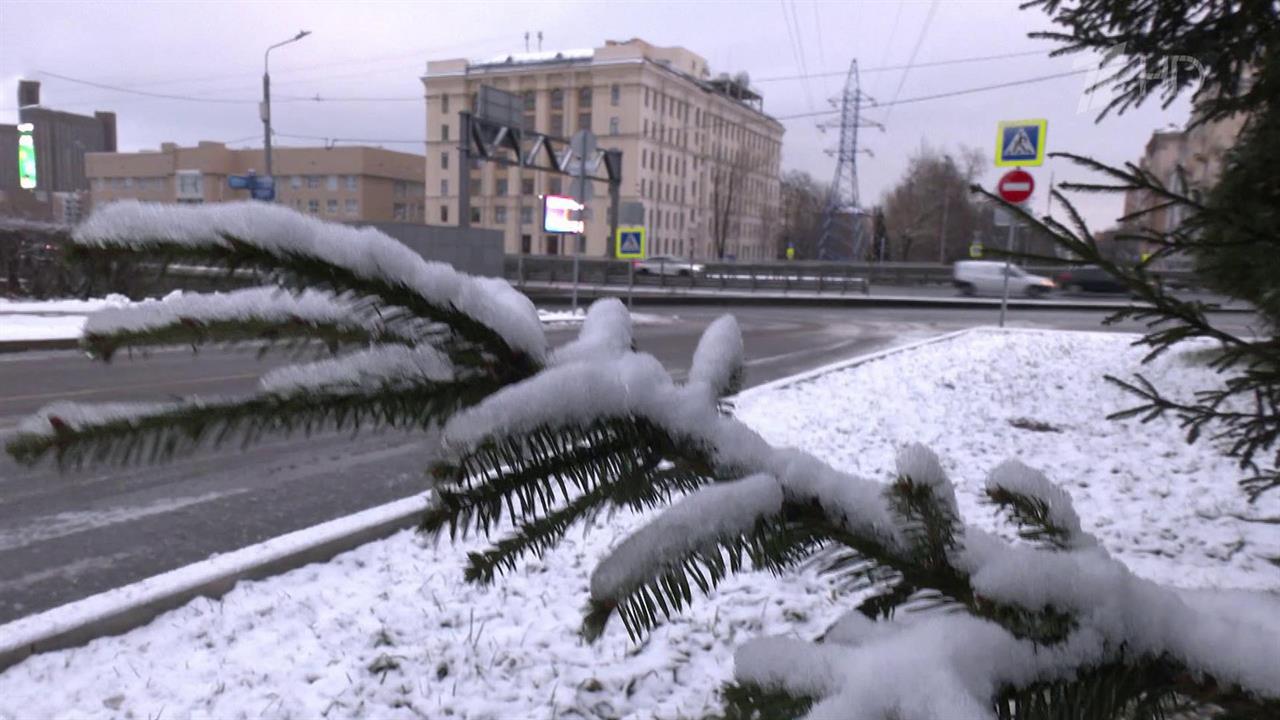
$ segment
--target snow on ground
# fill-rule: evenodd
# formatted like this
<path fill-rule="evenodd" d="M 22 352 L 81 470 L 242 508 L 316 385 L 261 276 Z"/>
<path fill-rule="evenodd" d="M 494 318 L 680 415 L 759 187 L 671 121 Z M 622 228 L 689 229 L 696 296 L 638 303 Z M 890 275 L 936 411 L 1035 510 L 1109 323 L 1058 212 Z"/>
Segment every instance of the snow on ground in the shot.
<path fill-rule="evenodd" d="M 841 372 L 832 373 L 765 395 L 751 395 L 739 402 L 737 414 L 775 444 L 795 444 L 852 473 L 888 479 L 897 448 L 907 441 L 920 441 L 934 450 L 955 483 L 962 514 L 971 523 L 1008 530 L 980 500 L 987 473 L 1006 458 L 1015 457 L 1044 472 L 1070 494 L 1084 527 L 1138 574 L 1175 587 L 1280 588 L 1280 524 L 1241 521 L 1241 517 L 1280 517 L 1280 492 L 1273 492 L 1251 507 L 1235 482 L 1249 474 L 1202 442 L 1188 446 L 1173 419 L 1116 422 L 1104 419 L 1109 413 L 1138 404 L 1132 396 L 1101 379 L 1106 372 L 1124 378 L 1139 370 L 1159 387 L 1187 394 L 1215 384 L 1215 375 L 1200 364 L 1204 345 L 1166 354 L 1149 365 L 1138 367 L 1145 349 L 1128 346 L 1135 336 L 1105 333 L 1033 331 L 981 331 Z"/>
<path fill-rule="evenodd" d="M 410 531 L 269 580 L 243 584 L 219 601 L 198 600 L 124 636 L 100 639 L 85 647 L 37 656 L 0 674 L 0 717 L 251 717 L 668 718 L 699 716 L 716 705 L 715 690 L 731 674 L 733 648 L 758 635 L 789 633 L 811 640 L 857 599 L 834 597 L 826 581 L 810 570 L 798 570 L 780 581 L 763 574 L 740 574 L 635 647 L 616 623 L 596 646 L 585 646 L 576 635 L 593 565 L 640 521 L 622 512 L 571 533 L 560 547 L 486 589 L 462 583 L 462 565 L 475 540 L 429 546 Z M 1103 418 L 1130 400 L 1101 379 L 1102 372 L 1135 368 L 1139 354 L 1122 334 L 1016 332 L 974 332 L 796 383 L 746 394 L 737 401 L 738 413 L 773 442 L 811 449 L 844 469 L 886 479 L 899 443 L 915 439 L 932 446 L 957 485 L 961 510 L 972 523 L 1007 530 L 977 498 L 988 470 L 1010 455 L 1043 469 L 1072 495 L 1086 529 L 1144 576 L 1181 586 L 1280 590 L 1280 527 L 1237 518 L 1279 514 L 1280 497 L 1250 508 L 1234 485 L 1240 472 L 1205 445 L 1187 446 L 1171 423 L 1111 422 Z M 1189 391 L 1213 381 L 1191 352 L 1180 352 L 1143 369 L 1159 384 Z"/>
<path fill-rule="evenodd" d="M 109 307 L 125 307 L 135 303 L 122 295 L 112 294 L 104 298 L 34 301 L 19 301 L 0 298 L 0 342 L 9 341 L 72 339 L 80 337 L 87 314 Z M 538 314 L 543 324 L 549 326 L 561 326 L 581 323 L 585 311 L 551 310 L 538 309 Z M 641 325 L 666 321 L 665 316 L 642 313 L 632 313 L 632 322 Z"/>

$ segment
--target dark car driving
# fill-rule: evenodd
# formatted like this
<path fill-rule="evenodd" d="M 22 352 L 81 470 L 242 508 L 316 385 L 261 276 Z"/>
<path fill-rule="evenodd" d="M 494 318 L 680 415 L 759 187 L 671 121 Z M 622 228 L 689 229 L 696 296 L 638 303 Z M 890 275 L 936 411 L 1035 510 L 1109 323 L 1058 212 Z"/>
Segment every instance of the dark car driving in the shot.
<path fill-rule="evenodd" d="M 1082 266 L 1069 269 L 1056 275 L 1054 279 L 1058 287 L 1067 292 L 1082 292 L 1121 293 L 1126 292 L 1128 288 L 1102 269 L 1096 266 Z"/>

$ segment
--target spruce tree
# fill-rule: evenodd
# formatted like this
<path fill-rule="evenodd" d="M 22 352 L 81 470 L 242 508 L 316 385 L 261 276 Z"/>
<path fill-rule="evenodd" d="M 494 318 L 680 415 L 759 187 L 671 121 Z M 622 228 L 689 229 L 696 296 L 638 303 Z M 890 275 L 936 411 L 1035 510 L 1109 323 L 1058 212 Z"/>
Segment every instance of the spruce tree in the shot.
<path fill-rule="evenodd" d="M 1068 218 L 1036 217 L 974 185 L 973 191 L 1005 205 L 1083 264 L 1099 266 L 1123 283 L 1140 302 L 1111 316 L 1107 323 L 1129 318 L 1144 322 L 1149 329 L 1140 342 L 1151 348 L 1148 361 L 1188 338 L 1207 338 L 1221 346 L 1211 364 L 1223 377 L 1221 385 L 1197 391 L 1190 399 L 1170 395 L 1140 374 L 1130 378 L 1106 378 L 1133 394 L 1137 404 L 1113 416 L 1152 419 L 1171 414 L 1185 428 L 1188 442 L 1207 435 L 1240 462 L 1243 489 L 1253 498 L 1280 486 L 1280 252 L 1280 184 L 1276 181 L 1280 158 L 1280 5 L 1272 0 L 1212 1 L 1034 0 L 1023 5 L 1043 9 L 1062 30 L 1032 34 L 1062 43 L 1055 54 L 1095 51 L 1105 58 L 1104 75 L 1091 90 L 1112 95 L 1097 118 L 1132 109 L 1157 96 L 1165 106 L 1189 92 L 1194 107 L 1188 128 L 1244 117 L 1242 133 L 1226 156 L 1221 178 L 1211 187 L 1187 187 L 1186 179 L 1172 183 L 1131 162 L 1117 168 L 1074 153 L 1051 153 L 1104 176 L 1103 182 L 1061 182 L 1051 193 Z M 1115 236 L 1115 243 L 1156 249 L 1136 266 L 1119 260 L 1111 249 L 1101 246 L 1064 192 L 1143 193 L 1156 201 L 1123 219 L 1129 227 Z M 1173 256 L 1192 260 L 1197 282 L 1207 289 L 1247 303 L 1257 310 L 1257 336 L 1245 336 L 1214 323 L 1211 311 L 1217 306 L 1173 292 L 1155 268 Z M 1157 212 L 1185 218 L 1177 227 L 1143 221 Z M 1059 263 L 1058 257 L 1019 253 L 1025 259 Z"/>
<path fill-rule="evenodd" d="M 160 462 L 196 447 L 255 443 L 270 434 L 337 428 L 402 428 L 440 434 L 443 446 L 429 469 L 437 484 L 421 530 L 436 535 L 484 534 L 492 544 L 469 557 L 465 576 L 477 583 L 497 583 L 524 559 L 553 547 L 575 524 L 616 507 L 655 512 L 652 521 L 617 544 L 592 572 L 581 632 L 588 641 L 618 628 L 637 640 L 736 571 L 783 571 L 818 555 L 832 569 L 833 589 L 863 597 L 819 639 L 763 638 L 744 645 L 734 658 L 736 682 L 724 690 L 725 713 L 731 717 L 1016 718 L 1147 718 L 1183 707 L 1220 710 L 1245 719 L 1280 714 L 1280 640 L 1264 628 L 1188 605 L 1177 592 L 1136 578 L 1083 530 L 1067 495 L 1035 469 L 1010 461 L 991 468 L 986 494 L 1018 528 L 1023 540 L 1013 545 L 965 523 L 939 459 L 921 445 L 905 447 L 889 484 L 845 474 L 806 452 L 773 446 L 733 417 L 727 400 L 741 387 L 744 371 L 742 337 L 732 316 L 712 322 L 697 345 L 686 382 L 676 383 L 656 359 L 636 349 L 626 308 L 614 299 L 592 304 L 577 340 L 550 350 L 531 303 L 503 282 L 469 277 L 424 260 L 380 233 L 327 224 L 280 207 L 258 204 L 193 207 L 120 203 L 100 208 L 75 234 L 78 252 L 108 259 L 122 255 L 161 265 L 178 261 L 231 270 L 251 266 L 274 285 L 222 295 L 192 295 L 99 314 L 85 326 L 84 348 L 105 362 L 128 350 L 178 343 L 260 343 L 263 348 L 334 355 L 275 370 L 247 397 L 140 404 L 55 404 L 25 422 L 7 450 L 27 463 L 51 455 L 63 464 Z"/>

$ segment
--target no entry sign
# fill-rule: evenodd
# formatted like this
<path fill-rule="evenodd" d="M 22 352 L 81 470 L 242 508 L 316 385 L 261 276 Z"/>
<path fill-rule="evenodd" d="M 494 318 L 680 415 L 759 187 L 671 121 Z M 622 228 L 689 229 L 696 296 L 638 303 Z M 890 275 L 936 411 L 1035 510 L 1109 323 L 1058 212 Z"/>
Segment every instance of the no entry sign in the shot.
<path fill-rule="evenodd" d="M 1032 194 L 1034 190 L 1034 180 L 1030 173 L 1016 169 L 1008 172 L 1000 178 L 996 188 L 998 196 L 1007 202 L 1017 204 L 1026 201 Z"/>

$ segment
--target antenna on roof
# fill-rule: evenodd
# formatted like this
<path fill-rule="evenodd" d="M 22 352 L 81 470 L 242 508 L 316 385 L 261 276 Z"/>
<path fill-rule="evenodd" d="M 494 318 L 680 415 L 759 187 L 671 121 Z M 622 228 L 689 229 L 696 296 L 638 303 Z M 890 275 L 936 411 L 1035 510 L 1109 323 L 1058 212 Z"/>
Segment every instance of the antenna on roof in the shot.
<path fill-rule="evenodd" d="M 542 46 L 543 34 L 541 30 L 537 31 L 538 51 L 541 52 L 542 50 Z"/>
<path fill-rule="evenodd" d="M 529 46 L 530 36 L 530 32 L 525 30 L 524 35 L 524 41 L 525 51 L 528 52 L 530 48 Z"/>

